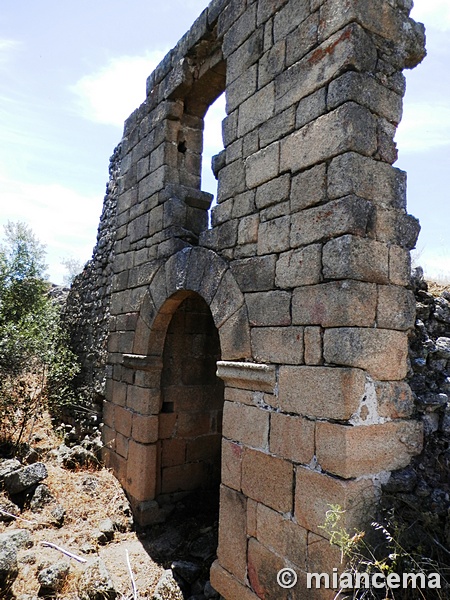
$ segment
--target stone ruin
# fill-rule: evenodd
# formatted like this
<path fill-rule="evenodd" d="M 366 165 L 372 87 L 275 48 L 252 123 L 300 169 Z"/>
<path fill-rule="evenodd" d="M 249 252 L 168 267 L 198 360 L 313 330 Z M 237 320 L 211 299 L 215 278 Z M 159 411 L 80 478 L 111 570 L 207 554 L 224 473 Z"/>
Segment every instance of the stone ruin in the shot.
<path fill-rule="evenodd" d="M 340 563 L 321 528 L 330 503 L 344 507 L 347 527 L 360 526 L 379 498 L 380 486 L 392 471 L 407 466 L 422 447 L 422 425 L 412 417 L 411 391 L 404 379 L 407 373 L 408 333 L 415 320 L 415 300 L 410 285 L 410 253 L 419 232 L 418 221 L 406 213 L 406 174 L 391 165 L 398 158 L 393 137 L 401 117 L 405 80 L 401 70 L 414 67 L 424 56 L 424 28 L 409 18 L 412 0 L 214 0 L 147 80 L 147 100 L 126 120 L 123 138 L 115 152 L 93 260 L 75 283 L 68 303 L 78 307 L 76 334 L 87 376 L 103 404 L 105 460 L 125 489 L 141 525 L 163 520 L 170 505 L 189 491 L 221 487 L 218 558 L 211 570 L 211 583 L 226 600 L 299 598 L 276 584 L 276 574 L 283 566 L 295 567 L 303 591 L 306 572 L 329 572 Z M 218 182 L 217 203 L 208 214 L 214 197 L 201 189 L 202 138 L 205 112 L 224 91 L 227 115 L 223 122 L 224 150 L 212 160 Z M 327 590 L 308 590 L 308 598 L 329 598 Z"/>

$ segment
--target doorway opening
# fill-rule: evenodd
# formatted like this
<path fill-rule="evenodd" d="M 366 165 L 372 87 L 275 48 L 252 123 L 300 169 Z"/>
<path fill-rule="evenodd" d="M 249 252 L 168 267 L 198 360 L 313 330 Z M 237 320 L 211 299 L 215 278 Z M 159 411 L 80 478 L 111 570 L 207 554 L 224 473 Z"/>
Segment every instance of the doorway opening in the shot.
<path fill-rule="evenodd" d="M 158 501 L 162 504 L 168 503 L 172 504 L 189 493 L 200 491 L 202 495 L 217 494 L 220 481 L 220 465 L 222 418 L 224 399 L 224 384 L 216 375 L 216 364 L 221 355 L 219 335 L 207 303 L 198 294 L 192 293 L 179 306 L 173 315 L 167 331 L 163 354 L 163 368 L 161 378 L 162 407 L 160 417 L 160 475 Z"/>

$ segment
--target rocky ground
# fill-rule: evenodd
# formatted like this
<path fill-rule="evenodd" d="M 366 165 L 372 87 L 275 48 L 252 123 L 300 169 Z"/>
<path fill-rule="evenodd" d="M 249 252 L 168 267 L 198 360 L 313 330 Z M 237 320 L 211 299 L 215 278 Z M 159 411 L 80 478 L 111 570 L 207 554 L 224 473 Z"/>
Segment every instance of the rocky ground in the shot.
<path fill-rule="evenodd" d="M 21 458 L 0 458 L 0 599 L 35 600 L 44 597 L 65 600 L 181 600 L 185 599 L 198 600 L 219 598 L 208 582 L 209 566 L 214 558 L 217 544 L 217 499 L 201 496 L 186 499 L 178 503 L 167 523 L 143 529 L 135 528 L 127 499 L 115 478 L 99 464 L 96 458 L 100 445 L 99 433 L 78 443 L 69 427 L 60 429 L 58 438 L 44 420 L 30 437 L 30 444 L 22 450 Z"/>

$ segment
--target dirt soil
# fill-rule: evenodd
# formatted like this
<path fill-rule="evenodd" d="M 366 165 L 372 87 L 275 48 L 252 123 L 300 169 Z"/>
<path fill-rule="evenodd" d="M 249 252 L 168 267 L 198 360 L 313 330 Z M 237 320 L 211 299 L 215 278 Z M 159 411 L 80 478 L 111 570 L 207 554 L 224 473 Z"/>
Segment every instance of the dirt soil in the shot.
<path fill-rule="evenodd" d="M 33 546 L 18 552 L 19 574 L 11 590 L 17 598 L 26 593 L 32 597 L 38 594 L 39 586 L 37 575 L 40 570 L 62 560 L 67 560 L 71 567 L 69 576 L 63 589 L 56 598 L 63 600 L 75 600 L 77 596 L 75 583 L 84 567 L 82 563 L 68 557 L 56 549 L 44 546 L 41 542 L 49 542 L 88 560 L 97 556 L 103 559 L 120 597 L 132 598 L 132 587 L 126 559 L 126 550 L 129 554 L 130 562 L 140 600 L 150 599 L 164 567 L 152 560 L 132 526 L 131 512 L 125 495 L 120 485 L 110 472 L 103 468 L 81 469 L 74 471 L 61 467 L 49 451 L 62 443 L 45 423 L 35 429 L 35 437 L 40 440 L 32 445 L 41 455 L 38 461 L 46 463 L 49 478 L 42 482 L 48 486 L 55 500 L 41 509 L 33 511 L 25 507 L 19 514 L 20 518 L 8 523 L 0 522 L 0 533 L 18 529 L 26 529 L 30 532 Z M 100 522 L 108 517 L 113 521 L 116 530 L 113 539 L 107 543 L 98 543 L 96 532 Z M 58 505 L 66 511 L 63 524 L 60 528 L 51 513 Z"/>

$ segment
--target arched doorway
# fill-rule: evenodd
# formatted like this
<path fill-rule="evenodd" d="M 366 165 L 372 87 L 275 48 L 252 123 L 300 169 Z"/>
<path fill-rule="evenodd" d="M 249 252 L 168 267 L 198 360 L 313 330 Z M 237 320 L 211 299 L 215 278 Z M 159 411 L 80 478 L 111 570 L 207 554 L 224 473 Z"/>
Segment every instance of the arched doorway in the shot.
<path fill-rule="evenodd" d="M 223 383 L 216 375 L 216 362 L 221 359 L 219 334 L 207 303 L 199 294 L 192 292 L 178 307 L 173 314 L 166 333 L 163 355 L 163 366 L 161 376 L 161 409 L 159 427 L 160 472 L 157 487 L 157 499 L 161 504 L 170 503 L 194 490 L 217 491 L 220 481 L 220 452 L 224 389 Z"/>

